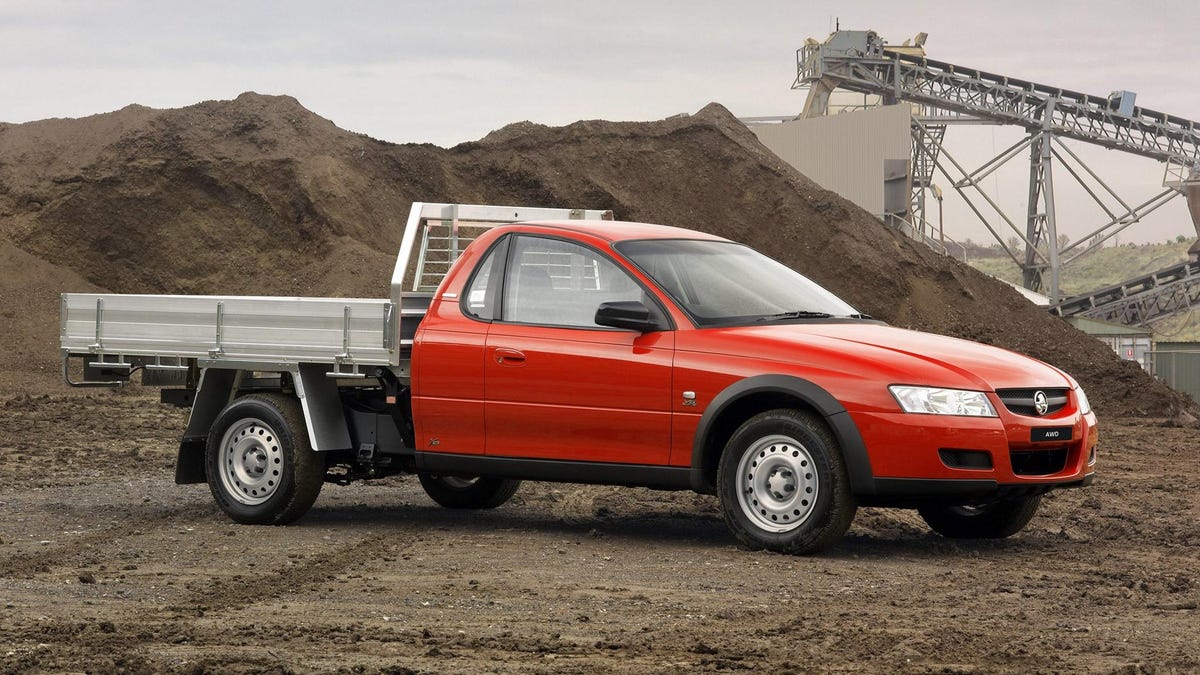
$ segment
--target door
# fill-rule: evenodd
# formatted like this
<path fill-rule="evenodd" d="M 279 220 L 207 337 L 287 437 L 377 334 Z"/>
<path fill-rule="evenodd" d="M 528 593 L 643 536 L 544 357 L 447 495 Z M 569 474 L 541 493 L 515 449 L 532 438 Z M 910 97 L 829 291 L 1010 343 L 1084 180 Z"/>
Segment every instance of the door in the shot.
<path fill-rule="evenodd" d="M 656 308 L 650 295 L 626 272 L 603 253 L 574 242 L 522 234 L 511 243 L 500 313 L 502 319 L 493 323 L 486 339 L 485 378 L 486 453 L 490 456 L 580 461 L 664 465 L 669 461 L 671 424 L 670 392 L 674 334 L 669 330 L 645 334 L 595 325 L 594 314 L 602 301 L 640 300 Z"/>
<path fill-rule="evenodd" d="M 420 451 L 483 455 L 485 451 L 484 372 L 486 337 L 494 306 L 498 304 L 500 279 L 507 242 L 501 240 L 490 249 L 472 275 L 461 302 L 435 302 L 421 324 L 414 347 L 412 408 L 414 415 L 416 449 Z"/>

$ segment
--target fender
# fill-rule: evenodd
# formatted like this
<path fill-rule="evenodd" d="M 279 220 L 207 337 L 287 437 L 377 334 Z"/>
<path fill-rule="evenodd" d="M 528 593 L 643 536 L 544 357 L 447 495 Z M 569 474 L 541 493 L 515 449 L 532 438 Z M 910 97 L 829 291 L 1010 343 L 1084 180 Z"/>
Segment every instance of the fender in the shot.
<path fill-rule="evenodd" d="M 835 397 L 813 382 L 798 377 L 778 374 L 767 374 L 741 379 L 720 392 L 705 409 L 694 436 L 691 470 L 691 488 L 698 492 L 713 493 L 716 487 L 706 477 L 705 452 L 709 436 L 717 422 L 730 407 L 746 397 L 761 394 L 781 394 L 801 400 L 824 418 L 840 446 L 846 466 L 852 491 L 856 495 L 874 495 L 875 484 L 868 454 L 862 437 L 847 411 Z"/>
<path fill-rule="evenodd" d="M 175 482 L 179 484 L 202 483 L 206 481 L 204 458 L 209 432 L 218 415 L 234 398 L 241 369 L 206 368 L 202 373 L 186 430 L 181 441 L 177 458 Z M 324 374 L 330 369 L 322 364 L 300 364 L 297 370 L 288 370 L 300 401 L 311 445 L 317 452 L 350 449 L 352 445 L 336 382 Z"/>

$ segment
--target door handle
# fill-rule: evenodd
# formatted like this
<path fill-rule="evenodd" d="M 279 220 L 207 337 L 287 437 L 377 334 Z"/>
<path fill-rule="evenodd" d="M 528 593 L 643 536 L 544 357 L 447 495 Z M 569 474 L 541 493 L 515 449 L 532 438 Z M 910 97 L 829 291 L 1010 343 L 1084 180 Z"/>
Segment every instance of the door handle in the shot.
<path fill-rule="evenodd" d="M 501 365 L 508 365 L 512 366 L 524 364 L 526 357 L 524 353 L 516 349 L 504 348 L 497 348 L 494 353 L 496 362 Z"/>

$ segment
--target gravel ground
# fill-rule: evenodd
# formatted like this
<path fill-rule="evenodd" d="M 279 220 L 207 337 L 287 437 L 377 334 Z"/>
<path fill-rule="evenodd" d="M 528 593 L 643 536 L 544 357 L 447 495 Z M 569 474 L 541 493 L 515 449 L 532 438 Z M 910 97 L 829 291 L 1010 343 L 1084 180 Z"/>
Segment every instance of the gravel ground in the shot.
<path fill-rule="evenodd" d="M 185 415 L 137 392 L 85 394 L 50 392 L 0 398 L 0 672 L 657 672 L 702 671 L 924 673 L 1025 672 L 1200 672 L 1200 502 L 1192 487 L 1200 481 L 1194 430 L 1144 421 L 1102 421 L 1101 461 L 1095 486 L 1051 495 L 1027 531 L 1002 542 L 955 542 L 932 534 L 911 511 L 862 509 L 845 541 L 824 555 L 803 558 L 741 551 L 721 523 L 715 499 L 686 493 L 526 483 L 511 502 L 491 512 L 452 512 L 435 507 L 412 478 L 326 488 L 311 513 L 291 527 L 236 526 L 216 510 L 205 485 L 173 485 L 173 456 Z"/>

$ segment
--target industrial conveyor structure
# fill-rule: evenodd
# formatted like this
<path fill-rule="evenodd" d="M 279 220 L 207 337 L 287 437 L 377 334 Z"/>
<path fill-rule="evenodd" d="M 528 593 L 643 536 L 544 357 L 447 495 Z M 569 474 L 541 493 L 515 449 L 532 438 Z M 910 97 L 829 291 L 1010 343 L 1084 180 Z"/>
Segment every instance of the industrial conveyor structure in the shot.
<path fill-rule="evenodd" d="M 1129 325 L 1149 326 L 1200 304 L 1200 261 L 1192 260 L 1186 262 L 1081 295 L 1066 299 L 1051 308 L 1052 313 L 1063 317 L 1082 316 Z"/>
<path fill-rule="evenodd" d="M 841 89 L 880 97 L 882 105 L 904 102 L 918 104 L 912 122 L 911 205 L 908 218 L 916 237 L 929 242 L 932 229 L 925 217 L 926 192 L 936 190 L 932 182 L 935 171 L 941 172 L 1023 272 L 1024 287 L 1050 295 L 1052 303 L 1060 302 L 1060 269 L 1088 253 L 1180 194 L 1186 194 L 1194 223 L 1200 235 L 1200 130 L 1194 121 L 1135 106 L 1133 92 L 1115 92 L 1109 96 L 1090 95 L 928 59 L 924 54 L 925 33 L 918 35 L 913 45 L 889 46 L 873 31 L 837 31 L 822 43 L 810 38 L 797 53 L 797 78 L 792 87 L 809 89 L 803 117 L 827 115 L 831 92 Z M 1064 142 L 1067 138 L 1165 162 L 1163 189 L 1145 200 L 1124 200 Z M 1016 125 L 1024 128 L 1028 135 L 973 171 L 948 154 L 942 143 L 948 124 Z M 1066 171 L 1107 214 L 1108 221 L 1074 242 L 1060 241 L 1055 216 L 1054 185 L 1055 165 Z M 1028 203 L 1023 226 L 982 189 L 980 182 L 1023 152 L 1028 152 L 1030 173 Z M 1177 295 L 1183 309 L 1195 303 L 1200 291 L 1196 274 L 1173 275 L 1183 265 L 1152 275 L 1155 290 L 1178 284 Z M 1112 316 L 1098 309 L 1106 297 L 1099 293 L 1088 296 L 1087 316 Z M 1001 234 L 1005 226 L 1014 233 L 1024 250 L 1014 250 Z M 1119 301 L 1130 301 L 1141 280 L 1131 280 Z M 1112 310 L 1120 316 L 1155 314 L 1145 309 Z"/>

